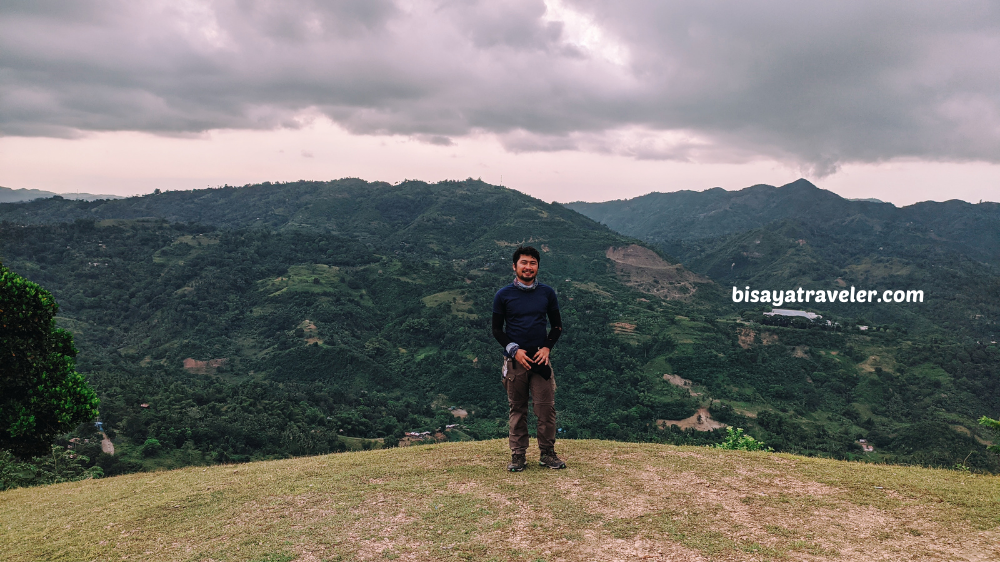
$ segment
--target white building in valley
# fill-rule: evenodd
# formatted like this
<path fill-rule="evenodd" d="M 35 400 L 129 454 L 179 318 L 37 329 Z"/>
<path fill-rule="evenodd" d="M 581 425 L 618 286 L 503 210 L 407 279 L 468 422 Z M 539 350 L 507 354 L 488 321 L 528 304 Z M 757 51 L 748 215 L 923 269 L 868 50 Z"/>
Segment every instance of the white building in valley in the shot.
<path fill-rule="evenodd" d="M 775 316 L 773 315 L 796 317 L 803 317 L 812 320 L 823 317 L 815 313 L 800 310 L 784 309 L 776 308 L 769 312 L 762 313 L 766 316 Z"/>

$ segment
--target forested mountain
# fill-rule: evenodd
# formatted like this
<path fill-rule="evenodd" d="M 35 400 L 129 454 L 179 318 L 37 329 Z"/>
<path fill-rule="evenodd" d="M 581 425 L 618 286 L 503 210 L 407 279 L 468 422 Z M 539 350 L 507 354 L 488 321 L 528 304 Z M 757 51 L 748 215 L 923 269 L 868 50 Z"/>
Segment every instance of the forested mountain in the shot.
<path fill-rule="evenodd" d="M 509 257 L 515 245 L 531 243 L 542 251 L 541 280 L 557 289 L 567 330 L 554 351 L 561 437 L 700 443 L 719 441 L 719 431 L 683 430 L 669 421 L 689 419 L 683 426 L 711 429 L 695 412 L 746 428 L 779 450 L 948 466 L 966 458 L 967 465 L 995 470 L 997 462 L 982 451 L 975 419 L 1000 410 L 996 346 L 936 330 L 920 332 L 889 324 L 860 333 L 850 310 L 826 316 L 837 324 L 780 321 L 731 304 L 727 289 L 568 208 L 477 181 L 387 184 L 350 179 L 329 182 L 300 182 L 163 193 L 112 201 L 43 200 L 0 206 L 0 261 L 51 291 L 61 305 L 59 322 L 76 336 L 79 365 L 100 395 L 102 419 L 118 451 L 114 457 L 98 454 L 96 439 L 83 427 L 75 449 L 112 473 L 167 466 L 307 454 L 397 443 L 406 431 L 432 431 L 460 422 L 443 436 L 454 440 L 506 435 L 506 398 L 499 383 L 499 346 L 490 336 L 488 323 L 494 291 L 511 280 Z M 876 452 L 864 455 L 856 440 L 875 442 Z"/>
<path fill-rule="evenodd" d="M 1000 203 L 972 204 L 957 200 L 942 202 L 923 202 L 900 208 L 884 202 L 848 200 L 801 179 L 780 187 L 756 185 L 737 191 L 714 188 L 702 192 L 682 191 L 667 193 L 652 193 L 631 199 L 596 203 L 569 203 L 565 205 L 621 233 L 675 249 L 682 247 L 679 243 L 714 239 L 759 228 L 778 222 L 796 222 L 810 227 L 831 237 L 862 243 L 861 251 L 888 246 L 886 252 L 900 247 L 917 251 L 928 248 L 959 252 L 975 260 L 1000 266 Z"/>
<path fill-rule="evenodd" d="M 812 304 L 811 310 L 864 319 L 862 323 L 895 324 L 900 328 L 945 336 L 961 335 L 976 340 L 996 340 L 1000 306 L 1000 203 L 971 204 L 959 201 L 926 202 L 900 208 L 887 203 L 847 200 L 801 180 L 781 187 L 758 185 L 731 193 L 717 188 L 703 192 L 654 193 L 630 200 L 601 203 L 573 203 L 567 205 L 623 233 L 652 243 L 693 270 L 723 284 L 758 289 L 786 288 L 827 289 L 853 286 L 866 289 L 923 290 L 927 299 L 922 305 L 891 306 L 868 304 Z"/>

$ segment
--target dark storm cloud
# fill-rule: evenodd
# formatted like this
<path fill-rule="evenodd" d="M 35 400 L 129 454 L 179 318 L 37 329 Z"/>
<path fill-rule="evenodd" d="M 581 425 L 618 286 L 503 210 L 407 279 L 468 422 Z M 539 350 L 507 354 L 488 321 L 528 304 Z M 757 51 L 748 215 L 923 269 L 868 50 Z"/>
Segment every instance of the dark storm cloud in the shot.
<path fill-rule="evenodd" d="M 301 126 L 310 116 L 325 115 L 357 134 L 406 134 L 440 146 L 469 133 L 493 133 L 513 151 L 582 150 L 621 154 L 643 159 L 697 159 L 734 162 L 764 155 L 799 164 L 822 176 L 845 162 L 874 162 L 903 156 L 927 160 L 1000 160 L 1000 5 L 992 2 L 841 2 L 822 7 L 800 2 L 644 2 L 577 0 L 547 4 L 539 1 L 266 1 L 260 0 L 132 2 L 107 0 L 86 2 L 3 2 L 0 6 L 0 132 L 6 135 L 73 136 L 88 131 L 137 130 L 180 136 L 215 128 L 260 129 Z"/>

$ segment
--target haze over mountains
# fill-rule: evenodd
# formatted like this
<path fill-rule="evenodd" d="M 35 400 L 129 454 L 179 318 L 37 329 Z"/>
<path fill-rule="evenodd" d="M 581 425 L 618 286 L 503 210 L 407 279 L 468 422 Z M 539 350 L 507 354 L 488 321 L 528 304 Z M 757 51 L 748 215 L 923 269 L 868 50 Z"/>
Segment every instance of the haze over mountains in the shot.
<path fill-rule="evenodd" d="M 949 223 L 932 211 L 935 233 L 917 218 L 902 223 L 892 205 L 845 201 L 807 185 L 750 189 L 748 203 L 725 201 L 727 193 L 669 194 L 687 200 L 684 211 L 663 203 L 668 220 L 638 208 L 642 225 L 661 233 L 645 242 L 608 228 L 568 207 L 474 180 L 399 184 L 346 179 L 169 192 L 109 201 L 38 200 L 0 206 L 0 259 L 9 267 L 52 291 L 61 306 L 59 323 L 75 334 L 80 365 L 100 394 L 102 417 L 120 455 L 93 455 L 109 474 L 161 467 L 316 453 L 397 443 L 406 431 L 434 431 L 460 422 L 441 439 L 491 438 L 506 435 L 506 403 L 498 381 L 499 346 L 490 336 L 488 322 L 493 293 L 510 280 L 510 253 L 517 244 L 530 243 L 542 250 L 542 280 L 557 289 L 567 329 L 555 351 L 561 436 L 696 444 L 717 442 L 720 432 L 695 431 L 697 415 L 747 429 L 779 450 L 826 456 L 946 465 L 965 459 L 970 466 L 998 468 L 983 450 L 977 418 L 1000 411 L 1000 354 L 988 336 L 995 327 L 997 280 L 989 241 L 969 245 L 983 260 L 956 251 L 974 234 L 961 223 L 979 221 L 980 232 L 990 232 L 995 206 L 935 204 L 953 212 Z M 830 288 L 866 282 L 927 291 L 925 307 L 894 303 L 878 306 L 831 305 L 820 311 L 831 324 L 783 321 L 760 314 L 770 307 L 733 305 L 728 295 L 731 278 L 783 289 L 800 282 Z M 669 221 L 683 221 L 704 237 L 672 239 L 681 229 Z M 876 445 L 875 453 L 864 454 L 856 442 L 863 438 Z M 683 264 L 656 252 L 667 247 Z"/>
<path fill-rule="evenodd" d="M 59 194 L 52 192 L 34 189 L 16 189 L 0 186 L 0 203 L 5 203 L 29 201 L 42 198 L 61 197 L 65 199 L 78 200 L 119 199 L 122 197 L 111 195 L 96 195 L 85 193 L 65 193 Z"/>

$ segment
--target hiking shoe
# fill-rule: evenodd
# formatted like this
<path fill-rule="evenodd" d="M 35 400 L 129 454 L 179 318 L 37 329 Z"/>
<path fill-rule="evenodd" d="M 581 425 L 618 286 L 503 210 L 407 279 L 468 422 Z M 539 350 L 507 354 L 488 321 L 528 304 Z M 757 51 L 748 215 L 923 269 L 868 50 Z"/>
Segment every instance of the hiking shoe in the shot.
<path fill-rule="evenodd" d="M 548 450 L 546 451 L 542 451 L 539 463 L 542 466 L 546 466 L 552 469 L 561 469 L 566 468 L 566 463 L 557 456 L 554 450 Z"/>
<path fill-rule="evenodd" d="M 518 472 L 523 471 L 526 467 L 526 458 L 524 454 L 512 454 L 511 462 L 508 465 L 508 471 L 513 472 Z"/>

